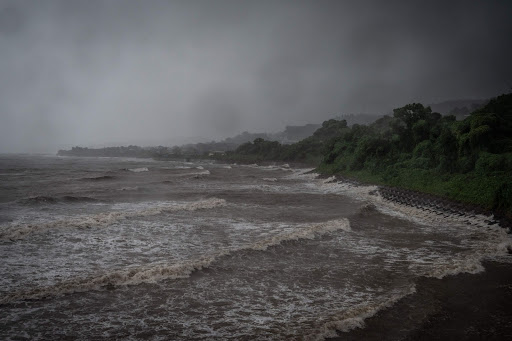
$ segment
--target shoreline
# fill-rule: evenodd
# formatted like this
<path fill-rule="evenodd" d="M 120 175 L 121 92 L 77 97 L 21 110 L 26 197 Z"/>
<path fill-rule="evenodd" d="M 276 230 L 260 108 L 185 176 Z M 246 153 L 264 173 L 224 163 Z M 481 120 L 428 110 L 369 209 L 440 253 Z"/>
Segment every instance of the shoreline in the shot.
<path fill-rule="evenodd" d="M 512 263 L 504 263 L 496 261 L 488 260 L 483 262 L 486 271 L 476 274 L 463 273 L 447 276 L 441 279 L 421 277 L 416 281 L 416 292 L 401 299 L 392 306 L 378 312 L 373 316 L 365 320 L 364 327 L 345 332 L 338 332 L 338 337 L 326 339 L 331 341 L 370 340 L 402 340 L 406 341 L 433 340 L 512 340 Z"/>
<path fill-rule="evenodd" d="M 478 274 L 460 273 L 439 278 L 421 277 L 415 280 L 416 292 L 402 298 L 389 307 L 364 320 L 363 327 L 354 329 L 347 332 L 338 331 L 338 337 L 325 339 L 334 341 L 351 340 L 400 340 L 405 341 L 428 340 L 512 340 L 512 261 L 506 259 L 502 261 L 486 259 L 481 262 L 486 270 Z M 472 218 L 477 215 L 485 215 L 489 217 L 482 226 L 489 225 L 496 225 L 506 230 L 509 235 L 512 231 L 512 222 L 509 218 L 497 215 L 493 212 L 476 205 L 459 202 L 431 194 L 407 189 L 365 183 L 335 174 L 333 182 L 348 183 L 355 186 L 375 185 L 382 199 L 406 207 L 421 210 L 430 215 Z M 512 248 L 508 246 L 508 255 L 503 256 L 512 258 Z M 327 179 L 331 176 L 320 173 L 319 178 Z"/>
<path fill-rule="evenodd" d="M 359 180 L 342 176 L 338 174 L 332 175 L 321 173 L 316 170 L 314 172 L 318 173 L 320 179 L 326 179 L 333 175 L 336 179 L 335 182 L 343 182 L 358 186 L 367 185 L 376 186 L 380 195 L 386 200 L 396 203 L 400 205 L 415 207 L 422 210 L 426 210 L 430 211 L 435 210 L 439 214 L 453 214 L 461 216 L 471 216 L 479 214 L 492 217 L 488 225 L 498 224 L 501 228 L 507 229 L 507 234 L 512 234 L 512 219 L 493 210 L 484 208 L 476 204 L 466 203 L 447 198 L 437 195 L 409 189 L 359 181 Z M 508 252 L 512 252 L 511 248 Z"/>

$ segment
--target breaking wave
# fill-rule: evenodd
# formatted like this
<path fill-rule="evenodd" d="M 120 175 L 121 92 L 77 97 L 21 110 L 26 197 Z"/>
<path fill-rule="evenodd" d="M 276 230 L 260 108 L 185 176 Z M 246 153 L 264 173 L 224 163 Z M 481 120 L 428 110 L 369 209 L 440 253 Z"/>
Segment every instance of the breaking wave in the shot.
<path fill-rule="evenodd" d="M 358 305 L 330 317 L 328 322 L 324 323 L 321 327 L 319 333 L 314 335 L 309 335 L 304 339 L 309 340 L 323 340 L 327 338 L 339 337 L 338 332 L 346 332 L 358 328 L 364 328 L 366 319 L 371 317 L 382 310 L 388 308 L 406 296 L 416 292 L 415 285 L 409 287 L 401 291 L 396 291 L 389 296 L 382 299 L 375 303 Z M 453 259 L 443 264 L 437 264 L 433 267 L 429 267 L 429 270 L 419 273 L 420 276 L 431 277 L 441 279 L 450 275 L 455 275 L 463 273 L 475 274 L 486 271 L 482 264 L 482 260 L 487 257 L 505 253 L 511 241 L 499 243 L 498 245 L 489 245 L 477 251 L 472 257 L 455 260 Z"/>
<path fill-rule="evenodd" d="M 358 328 L 364 328 L 365 324 L 364 320 L 375 315 L 378 312 L 391 306 L 404 297 L 416 292 L 416 286 L 412 285 L 400 291 L 397 291 L 377 302 L 366 304 L 359 304 L 329 318 L 329 321 L 324 323 L 320 328 L 319 332 L 305 337 L 306 340 L 322 340 L 329 338 L 339 337 L 337 331 L 346 332 Z"/>
<path fill-rule="evenodd" d="M 162 280 L 171 279 L 186 278 L 194 272 L 208 267 L 218 259 L 236 252 L 245 250 L 266 251 L 269 247 L 278 245 L 286 241 L 293 241 L 303 239 L 312 239 L 328 233 L 340 230 L 351 231 L 348 219 L 342 219 L 307 225 L 294 231 L 282 233 L 238 248 L 223 250 L 211 255 L 206 255 L 194 260 L 187 261 L 176 264 L 155 264 L 143 267 L 113 271 L 102 275 L 83 278 L 76 278 L 64 281 L 54 285 L 9 293 L 0 298 L 0 304 L 5 304 L 20 300 L 31 299 L 39 299 L 51 296 L 73 293 L 125 285 L 135 285 L 143 283 L 155 283 Z"/>
<path fill-rule="evenodd" d="M 200 178 L 204 176 L 209 175 L 211 174 L 209 170 L 205 170 L 201 172 L 190 173 L 186 174 L 183 174 L 187 176 L 192 176 L 194 178 Z"/>
<path fill-rule="evenodd" d="M 440 279 L 450 275 L 456 275 L 462 273 L 477 274 L 485 271 L 482 261 L 486 259 L 507 254 L 508 250 L 512 244 L 511 240 L 505 237 L 500 242 L 496 243 L 492 240 L 484 243 L 472 251 L 472 255 L 461 259 L 451 259 L 450 262 L 439 264 L 429 270 L 419 273 L 423 276 L 428 277 L 432 277 Z"/>
<path fill-rule="evenodd" d="M 248 248 L 256 250 L 265 250 L 271 246 L 277 245 L 285 241 L 304 239 L 313 239 L 321 235 L 335 231 L 342 230 L 347 232 L 351 231 L 349 220 L 344 217 L 343 219 L 333 220 L 322 223 L 311 224 L 304 228 L 292 232 L 280 234 L 254 243 Z"/>
<path fill-rule="evenodd" d="M 41 223 L 25 224 L 27 223 L 19 224 L 16 223 L 8 225 L 0 226 L 0 239 L 10 239 L 12 240 L 21 239 L 32 233 L 39 232 L 54 228 L 78 228 L 101 227 L 110 225 L 120 220 L 129 218 L 156 215 L 166 212 L 187 211 L 193 211 L 201 209 L 210 209 L 225 206 L 227 202 L 223 199 L 212 198 L 188 203 L 175 203 L 160 205 L 139 210 L 131 211 L 115 211 L 89 215 L 72 216 L 64 219 Z"/>
<path fill-rule="evenodd" d="M 140 168 L 126 169 L 129 171 L 137 173 L 142 172 L 146 172 L 150 170 L 146 167 L 142 167 Z"/>
<path fill-rule="evenodd" d="M 325 193 L 346 195 L 352 198 L 363 201 L 372 206 L 380 212 L 387 215 L 394 216 L 420 224 L 425 225 L 453 224 L 458 225 L 471 225 L 485 228 L 489 227 L 489 223 L 494 218 L 479 214 L 473 214 L 466 212 L 447 212 L 441 208 L 431 207 L 410 206 L 391 201 L 386 199 L 380 195 L 378 186 L 358 185 L 349 182 L 339 181 L 332 177 L 327 179 L 321 180 L 317 183 L 320 189 Z M 317 179 L 318 174 L 314 173 L 296 173 L 294 177 L 304 178 L 313 180 Z"/>

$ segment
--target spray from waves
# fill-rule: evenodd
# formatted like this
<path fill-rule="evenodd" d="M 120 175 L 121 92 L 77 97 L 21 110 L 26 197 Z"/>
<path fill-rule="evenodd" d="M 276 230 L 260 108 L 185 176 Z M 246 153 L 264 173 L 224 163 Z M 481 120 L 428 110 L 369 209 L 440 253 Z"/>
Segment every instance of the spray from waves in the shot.
<path fill-rule="evenodd" d="M 211 174 L 209 170 L 204 170 L 203 172 L 189 173 L 185 175 L 194 175 L 194 177 L 198 177 L 202 176 L 209 175 Z"/>
<path fill-rule="evenodd" d="M 150 170 L 146 167 L 142 167 L 140 168 L 126 169 L 129 171 L 137 173 L 142 172 L 146 172 Z"/>
<path fill-rule="evenodd" d="M 8 239 L 12 240 L 21 239 L 32 233 L 39 232 L 55 228 L 86 228 L 95 226 L 102 227 L 110 225 L 120 220 L 124 219 L 162 214 L 166 212 L 187 211 L 193 211 L 203 209 L 210 209 L 225 206 L 227 202 L 223 199 L 211 198 L 204 200 L 182 204 L 176 203 L 166 204 L 133 211 L 118 211 L 108 212 L 91 215 L 85 215 L 75 216 L 64 219 L 47 222 L 30 224 L 13 224 L 0 226 L 0 239 Z"/>
<path fill-rule="evenodd" d="M 240 247 L 218 251 L 213 254 L 203 256 L 197 259 L 174 264 L 155 264 L 143 267 L 113 271 L 103 275 L 84 278 L 75 278 L 50 286 L 12 292 L 0 297 L 0 304 L 5 304 L 20 300 L 37 299 L 76 292 L 81 292 L 124 285 L 135 285 L 143 283 L 155 283 L 162 280 L 171 279 L 186 278 L 194 272 L 208 267 L 218 259 L 236 252 L 247 250 L 264 251 L 270 247 L 278 245 L 286 241 L 294 241 L 302 239 L 313 239 L 325 234 L 340 230 L 347 232 L 351 231 L 348 219 L 344 218 L 320 223 L 308 224 L 291 232 L 286 232 Z"/>
<path fill-rule="evenodd" d="M 364 320 L 375 315 L 379 311 L 392 306 L 395 303 L 404 297 L 416 292 L 416 289 L 414 285 L 410 285 L 409 287 L 395 292 L 386 297 L 381 298 L 379 301 L 371 303 L 361 304 L 352 307 L 337 314 L 332 315 L 327 322 L 324 323 L 315 334 L 307 335 L 304 340 L 323 340 L 327 338 L 339 337 L 337 331 L 346 332 L 358 328 L 364 328 L 365 324 Z"/>
<path fill-rule="evenodd" d="M 314 172 L 314 168 L 307 168 L 303 169 L 301 168 L 299 169 L 289 169 L 293 172 L 285 177 L 288 179 L 292 179 L 309 180 L 316 180 L 319 174 Z"/>

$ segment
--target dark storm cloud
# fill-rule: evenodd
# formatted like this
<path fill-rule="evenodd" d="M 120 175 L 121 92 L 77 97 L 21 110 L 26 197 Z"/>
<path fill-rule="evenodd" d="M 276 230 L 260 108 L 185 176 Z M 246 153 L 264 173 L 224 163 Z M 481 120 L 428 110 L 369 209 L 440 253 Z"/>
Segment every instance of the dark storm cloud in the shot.
<path fill-rule="evenodd" d="M 73 145 L 98 145 L 113 143 L 168 144 L 225 137 L 245 130 L 260 131 L 278 131 L 288 124 L 319 122 L 337 113 L 384 112 L 412 101 L 428 103 L 456 98 L 485 98 L 509 91 L 512 85 L 510 1 L 214 1 L 0 1 L 0 151 L 49 151 Z"/>

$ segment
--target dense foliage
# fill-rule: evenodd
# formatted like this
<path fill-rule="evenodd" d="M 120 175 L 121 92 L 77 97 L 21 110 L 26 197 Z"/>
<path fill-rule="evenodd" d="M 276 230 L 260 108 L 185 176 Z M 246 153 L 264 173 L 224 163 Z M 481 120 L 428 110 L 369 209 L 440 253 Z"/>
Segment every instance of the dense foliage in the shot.
<path fill-rule="evenodd" d="M 290 144 L 281 144 L 276 141 L 267 141 L 261 138 L 256 139 L 252 142 L 248 142 L 241 145 L 234 152 L 227 152 L 223 158 L 239 161 L 246 162 L 273 161 L 278 160 L 296 162 L 303 162 L 318 165 L 321 161 L 327 144 L 330 140 L 343 132 L 347 127 L 347 122 L 344 120 L 328 120 L 310 136 L 296 143 Z"/>
<path fill-rule="evenodd" d="M 454 116 L 443 116 L 418 103 L 410 104 L 394 110 L 393 117 L 387 116 L 368 126 L 355 126 L 330 141 L 327 152 L 320 167 L 324 171 L 334 173 L 342 173 L 375 182 L 414 189 L 442 195 L 462 201 L 475 203 L 492 208 L 502 213 L 510 213 L 512 209 L 512 94 L 497 97 L 462 121 L 456 121 Z"/>
<path fill-rule="evenodd" d="M 501 213 L 511 215 L 512 208 L 512 93 L 497 97 L 462 121 L 457 121 L 454 115 L 443 116 L 418 103 L 409 104 L 393 111 L 393 116 L 385 116 L 368 125 L 355 124 L 348 128 L 346 120 L 328 120 L 311 136 L 295 144 L 283 145 L 260 138 L 244 144 L 224 157 L 229 159 L 250 162 L 270 160 L 295 161 L 319 165 L 318 169 L 326 173 L 337 173 L 371 182 L 407 188 L 444 196 L 457 200 L 481 205 Z"/>

